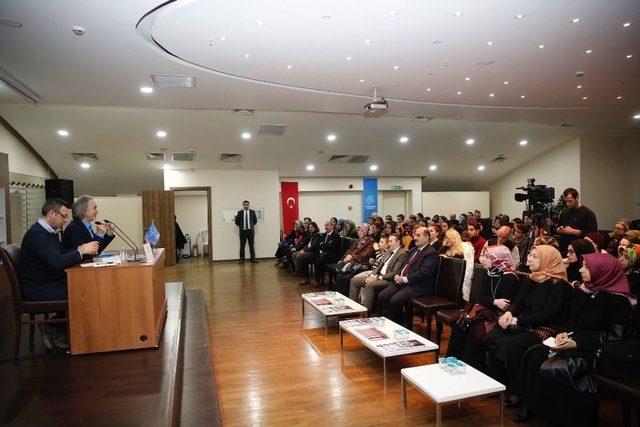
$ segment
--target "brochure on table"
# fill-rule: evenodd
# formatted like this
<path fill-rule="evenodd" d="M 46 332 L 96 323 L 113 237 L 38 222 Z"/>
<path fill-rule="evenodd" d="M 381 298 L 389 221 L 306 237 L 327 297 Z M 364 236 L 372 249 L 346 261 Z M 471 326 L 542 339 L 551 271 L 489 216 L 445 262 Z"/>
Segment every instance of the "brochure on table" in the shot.
<path fill-rule="evenodd" d="M 366 309 L 350 299 L 337 292 L 326 291 L 324 292 L 318 292 L 302 294 L 303 299 L 310 303 L 318 310 L 325 315 L 330 316 L 336 315 L 362 312 L 366 312 Z M 340 298 L 343 300 L 343 306 L 339 307 L 335 301 Z"/>

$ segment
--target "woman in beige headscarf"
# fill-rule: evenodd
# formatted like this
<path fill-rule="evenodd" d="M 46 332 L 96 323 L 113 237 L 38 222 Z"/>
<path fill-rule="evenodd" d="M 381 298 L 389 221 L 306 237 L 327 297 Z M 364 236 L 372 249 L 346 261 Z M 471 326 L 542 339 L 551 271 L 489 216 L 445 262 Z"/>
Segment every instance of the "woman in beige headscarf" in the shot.
<path fill-rule="evenodd" d="M 518 404 L 521 392 L 515 388 L 522 358 L 528 348 L 555 334 L 555 326 L 563 322 L 568 312 L 567 305 L 572 293 L 572 287 L 568 284 L 565 264 L 559 251 L 552 246 L 543 245 L 532 248 L 527 258 L 527 264 L 531 271 L 530 276 L 521 282 L 517 294 L 505 313 L 499 319 L 497 327 L 487 334 L 482 344 L 486 348 L 491 348 L 491 370 L 498 381 L 505 381 L 512 396 L 507 402 L 505 406 L 512 407 Z"/>

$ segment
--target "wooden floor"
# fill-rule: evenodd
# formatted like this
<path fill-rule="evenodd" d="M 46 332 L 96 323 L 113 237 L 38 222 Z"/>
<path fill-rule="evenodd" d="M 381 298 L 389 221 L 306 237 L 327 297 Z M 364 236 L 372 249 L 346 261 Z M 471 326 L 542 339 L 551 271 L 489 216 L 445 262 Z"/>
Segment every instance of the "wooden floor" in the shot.
<path fill-rule="evenodd" d="M 422 355 L 392 360 L 389 366 L 389 385 L 385 391 L 382 386 L 382 360 L 351 337 L 345 335 L 345 351 L 341 352 L 337 328 L 331 328 L 328 337 L 324 336 L 323 319 L 311 309 L 302 318 L 299 294 L 309 290 L 296 287 L 299 280 L 288 276 L 273 266 L 273 261 L 265 260 L 256 265 L 231 262 L 209 264 L 201 260 L 186 260 L 166 271 L 167 281 L 184 281 L 186 289 L 201 290 L 207 304 L 213 363 L 223 424 L 227 426 L 270 425 L 331 425 L 362 426 L 435 425 L 435 406 L 424 396 L 409 387 L 407 410 L 403 412 L 399 371 L 403 367 L 434 363 L 435 355 Z M 499 425 L 499 400 L 495 398 L 477 398 L 461 404 L 445 406 L 443 410 L 443 424 L 450 426 Z M 619 406 L 609 402 L 601 406 L 603 425 L 620 425 Z M 505 425 L 513 425 L 513 410 L 505 410 Z M 546 425 L 536 420 L 526 425 Z"/>

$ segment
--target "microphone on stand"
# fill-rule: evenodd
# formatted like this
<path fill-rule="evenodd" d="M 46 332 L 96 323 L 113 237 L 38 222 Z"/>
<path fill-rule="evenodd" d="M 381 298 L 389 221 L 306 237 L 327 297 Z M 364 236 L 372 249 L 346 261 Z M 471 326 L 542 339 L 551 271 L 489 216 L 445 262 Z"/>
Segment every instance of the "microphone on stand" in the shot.
<path fill-rule="evenodd" d="M 134 261 L 139 261 L 139 250 L 137 246 L 133 240 L 116 224 L 112 222 L 107 219 L 104 219 L 103 222 L 108 225 L 113 225 L 122 239 L 134 252 Z M 95 220 L 95 224 L 100 225 L 103 223 Z"/>

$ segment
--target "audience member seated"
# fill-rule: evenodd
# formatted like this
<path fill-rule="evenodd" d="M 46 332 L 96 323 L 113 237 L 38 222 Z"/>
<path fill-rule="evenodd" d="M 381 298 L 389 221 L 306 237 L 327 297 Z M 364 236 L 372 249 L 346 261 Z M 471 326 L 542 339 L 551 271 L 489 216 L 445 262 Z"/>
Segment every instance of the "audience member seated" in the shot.
<path fill-rule="evenodd" d="M 629 230 L 627 223 L 622 221 L 617 222 L 614 227 L 611 233 L 609 233 L 609 241 L 606 249 L 607 253 L 608 253 L 615 257 L 619 256 L 618 252 L 618 248 L 620 241 L 625 235 Z"/>
<path fill-rule="evenodd" d="M 520 257 L 520 265 L 526 265 L 526 257 L 530 249 L 529 234 L 531 227 L 529 224 L 525 224 L 524 221 L 516 224 L 515 228 L 513 230 L 514 242 L 518 248 L 518 250 Z"/>
<path fill-rule="evenodd" d="M 444 255 L 451 258 L 464 258 L 464 251 L 462 245 L 462 241 L 459 233 L 455 229 L 451 228 L 444 233 L 444 238 L 439 252 Z"/>
<path fill-rule="evenodd" d="M 636 303 L 636 299 L 630 292 L 629 285 L 620 265 L 611 254 L 592 253 L 583 255 L 584 260 L 580 271 L 583 282 L 569 302 L 569 319 L 558 328 L 554 344 L 559 347 L 549 355 L 549 348 L 539 345 L 529 350 L 523 363 L 523 373 L 519 378 L 517 388 L 524 400 L 515 417 L 516 422 L 524 422 L 531 415 L 545 415 L 556 426 L 593 426 L 597 424 L 597 385 L 593 372 L 596 356 L 604 341 L 622 340 L 631 315 L 631 305 Z"/>
<path fill-rule="evenodd" d="M 379 246 L 387 246 L 384 255 L 380 262 L 374 267 L 372 271 L 366 271 L 358 274 L 351 279 L 350 284 L 349 298 L 355 301 L 361 300 L 361 304 L 366 307 L 369 313 L 373 312 L 375 299 L 376 295 L 382 290 L 393 283 L 393 278 L 399 273 L 406 262 L 408 254 L 401 246 L 400 236 L 394 233 L 387 237 L 381 238 Z"/>
<path fill-rule="evenodd" d="M 482 281 L 481 295 L 478 303 L 473 306 L 466 314 L 461 312 L 461 318 L 453 326 L 447 350 L 447 356 L 452 356 L 460 359 L 480 370 L 486 370 L 484 359 L 484 354 L 479 345 L 481 341 L 490 330 L 496 325 L 498 317 L 507 310 L 517 291 L 519 282 L 511 256 L 510 250 L 506 246 L 496 244 L 496 240 L 492 239 L 487 246 L 481 249 L 480 263 L 486 268 L 489 279 Z"/>
<path fill-rule="evenodd" d="M 504 245 L 510 249 L 511 251 L 513 262 L 517 270 L 520 265 L 520 256 L 519 249 L 515 242 L 510 225 L 501 225 L 497 231 L 498 244 Z"/>
<path fill-rule="evenodd" d="M 297 230 L 299 226 L 300 221 L 295 219 L 293 227 L 290 233 L 283 237 L 279 243 L 275 254 L 277 267 L 288 267 L 287 262 L 287 254 L 290 250 L 290 248 L 294 241 L 296 236 Z"/>
<path fill-rule="evenodd" d="M 452 226 L 450 220 L 445 219 L 441 219 L 440 224 L 441 231 L 443 234 L 451 228 L 452 228 Z"/>
<path fill-rule="evenodd" d="M 513 394 L 505 405 L 511 408 L 519 403 L 518 391 L 515 387 L 523 357 L 528 348 L 555 334 L 554 326 L 564 321 L 567 313 L 566 307 L 573 290 L 567 282 L 566 270 L 560 252 L 550 246 L 542 245 L 533 248 L 530 252 L 527 262 L 532 274 L 520 284 L 517 293 L 507 310 L 498 320 L 498 326 L 492 329 L 482 342 L 483 348 L 489 349 L 489 372 L 492 377 L 506 385 L 508 392 Z"/>
<path fill-rule="evenodd" d="M 473 246 L 474 250 L 474 261 L 478 262 L 483 248 L 486 242 L 486 241 L 481 235 L 482 230 L 482 226 L 480 222 L 474 219 L 470 219 L 467 224 L 467 239 L 469 243 Z"/>
<path fill-rule="evenodd" d="M 533 247 L 544 245 L 552 246 L 554 248 L 558 250 L 560 249 L 559 244 L 557 240 L 553 237 L 551 236 L 539 236 L 534 239 Z"/>
<path fill-rule="evenodd" d="M 440 226 L 437 222 L 427 227 L 429 240 L 428 244 L 433 247 L 438 252 L 442 246 L 442 235 Z"/>
<path fill-rule="evenodd" d="M 618 259 L 628 279 L 631 291 L 636 296 L 640 294 L 640 244 L 637 244 L 623 250 L 619 258 Z"/>
<path fill-rule="evenodd" d="M 378 221 L 374 221 L 370 226 L 370 230 L 369 234 L 371 238 L 372 238 L 374 242 L 378 242 L 379 241 L 382 234 L 382 227 Z"/>
<path fill-rule="evenodd" d="M 102 252 L 115 237 L 113 226 L 109 224 L 96 225 L 96 230 L 94 233 L 91 222 L 96 220 L 98 213 L 97 205 L 93 197 L 84 195 L 78 198 L 72 206 L 72 212 L 73 220 L 68 224 L 63 233 L 62 242 L 62 247 L 65 252 L 73 251 L 81 245 L 95 240 L 99 244 L 98 253 Z M 91 255 L 87 255 L 83 256 L 83 260 L 91 259 Z"/>
<path fill-rule="evenodd" d="M 300 251 L 303 247 L 307 245 L 310 236 L 308 231 L 305 230 L 302 222 L 298 221 L 296 223 L 296 231 L 294 239 L 287 252 L 285 252 L 285 256 L 287 260 L 287 272 L 292 275 L 297 274 L 296 267 L 293 260 L 294 254 Z"/>
<path fill-rule="evenodd" d="M 395 224 L 391 221 L 389 221 L 385 223 L 385 225 L 383 233 L 384 235 L 389 236 L 392 234 L 396 233 L 395 226 Z"/>
<path fill-rule="evenodd" d="M 296 271 L 305 279 L 298 286 L 303 286 L 310 283 L 309 279 L 310 275 L 309 268 L 315 261 L 319 253 L 321 240 L 322 240 L 322 235 L 319 231 L 317 224 L 314 222 L 309 223 L 308 231 L 309 237 L 307 240 L 307 244 L 299 251 L 292 254 L 294 264 Z"/>
<path fill-rule="evenodd" d="M 584 239 L 576 239 L 568 246 L 567 253 L 567 257 L 564 261 L 567 266 L 567 274 L 569 283 L 573 284 L 581 279 L 581 275 L 579 271 L 582 267 L 583 263 L 583 255 L 596 252 L 595 248 L 591 242 L 591 241 Z"/>
<path fill-rule="evenodd" d="M 409 255 L 407 262 L 398 275 L 394 276 L 394 282 L 382 291 L 379 296 L 380 303 L 383 308 L 389 311 L 393 320 L 407 327 L 412 328 L 413 311 L 410 302 L 412 298 L 433 295 L 439 264 L 438 252 L 428 244 L 427 230 L 422 227 L 415 230 L 415 238 L 416 246 Z"/>
<path fill-rule="evenodd" d="M 346 220 L 344 228 L 339 234 L 342 238 L 357 238 L 357 236 L 356 227 L 354 222 L 350 220 Z"/>
<path fill-rule="evenodd" d="M 335 280 L 329 287 L 330 290 L 339 292 L 346 296 L 349 294 L 349 283 L 351 278 L 361 271 L 369 269 L 369 259 L 374 255 L 376 251 L 374 247 L 375 240 L 369 235 L 370 229 L 369 223 L 364 223 L 358 229 L 358 238 L 346 252 L 342 260 L 338 262 L 338 273 Z"/>
<path fill-rule="evenodd" d="M 598 231 L 596 216 L 589 208 L 581 204 L 578 192 L 573 188 L 566 188 L 563 193 L 563 197 L 567 208 L 560 214 L 558 221 L 558 226 L 556 230 L 559 236 L 559 242 L 561 250 L 564 254 L 570 242 L 578 238 L 583 238 L 589 233 Z"/>
<path fill-rule="evenodd" d="M 311 225 L 312 219 L 308 217 L 304 217 L 303 220 L 303 227 L 306 232 L 309 228 L 310 223 Z"/>
<path fill-rule="evenodd" d="M 318 254 L 314 262 L 314 268 L 315 282 L 314 286 L 319 286 L 322 282 L 323 277 L 326 271 L 328 264 L 332 264 L 338 261 L 340 249 L 341 239 L 337 232 L 335 232 L 333 223 L 330 221 L 325 222 L 325 231 L 322 235 Z"/>
<path fill-rule="evenodd" d="M 68 251 L 62 247 L 58 234 L 69 215 L 69 207 L 63 199 L 53 198 L 46 201 L 41 210 L 42 216 L 28 229 L 23 238 L 21 245 L 19 264 L 19 274 L 22 293 L 25 300 L 40 301 L 58 301 L 67 299 L 67 286 L 65 269 L 81 261 L 84 255 L 94 255 L 98 253 L 99 245 L 98 241 L 90 241 Z M 42 327 L 43 342 L 49 350 L 54 346 L 67 348 L 66 325 L 60 323 L 56 326 L 47 324 Z M 64 312 L 57 315 L 64 316 Z"/>
<path fill-rule="evenodd" d="M 403 223 L 405 224 L 402 224 L 402 240 L 403 248 L 408 251 L 408 250 L 412 249 L 415 245 L 413 237 L 413 231 L 411 225 L 407 223 Z"/>

